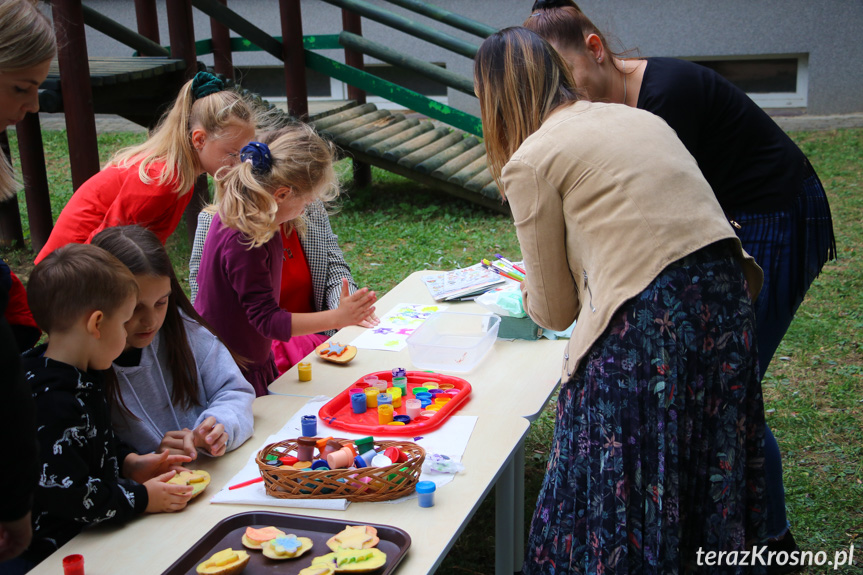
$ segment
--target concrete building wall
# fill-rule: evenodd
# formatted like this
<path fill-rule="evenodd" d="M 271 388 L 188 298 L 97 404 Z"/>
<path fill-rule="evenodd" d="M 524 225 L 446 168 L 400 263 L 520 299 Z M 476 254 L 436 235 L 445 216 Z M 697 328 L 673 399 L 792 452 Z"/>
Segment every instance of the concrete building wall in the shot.
<path fill-rule="evenodd" d="M 580 7 L 618 48 L 637 49 L 641 56 L 672 56 L 692 59 L 757 55 L 808 55 L 808 81 L 805 112 L 814 115 L 863 112 L 863 74 L 857 64 L 863 60 L 863 0 L 725 0 L 580 0 Z M 472 60 L 363 18 L 363 32 L 368 38 L 428 61 L 445 63 L 448 69 L 468 77 L 472 76 Z M 496 27 L 520 25 L 528 15 L 532 0 L 434 0 L 433 4 Z M 341 10 L 320 0 L 302 0 L 304 34 L 335 34 L 341 30 Z M 228 6 L 273 35 L 281 35 L 277 0 L 229 0 Z M 136 30 L 133 0 L 85 0 L 85 4 Z M 88 49 L 92 56 L 128 55 L 131 50 L 88 28 Z M 381 0 L 367 1 L 478 45 L 482 39 L 440 24 Z M 274 65 L 279 63 L 266 53 L 235 53 L 235 65 Z M 449 104 L 478 116 L 476 98 L 449 89 Z M 194 9 L 196 39 L 210 38 L 209 18 Z M 168 44 L 168 29 L 163 0 L 158 1 L 162 44 Z M 323 55 L 343 61 L 342 51 L 326 51 Z M 212 57 L 201 57 L 210 64 Z"/>

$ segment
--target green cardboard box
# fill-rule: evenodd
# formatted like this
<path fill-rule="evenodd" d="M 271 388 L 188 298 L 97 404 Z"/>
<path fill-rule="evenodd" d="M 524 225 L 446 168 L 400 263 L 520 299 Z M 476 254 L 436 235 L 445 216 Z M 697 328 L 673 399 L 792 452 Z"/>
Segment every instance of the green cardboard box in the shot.
<path fill-rule="evenodd" d="M 513 339 L 536 340 L 541 336 L 542 328 L 535 323 L 530 317 L 516 318 L 508 316 L 501 316 L 501 321 L 497 337 L 501 339 Z"/>

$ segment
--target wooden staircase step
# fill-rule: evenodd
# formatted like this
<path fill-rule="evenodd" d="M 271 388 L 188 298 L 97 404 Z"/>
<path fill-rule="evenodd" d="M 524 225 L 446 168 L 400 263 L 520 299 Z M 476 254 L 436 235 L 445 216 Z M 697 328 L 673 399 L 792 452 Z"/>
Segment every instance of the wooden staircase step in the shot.
<path fill-rule="evenodd" d="M 332 136 L 337 136 L 360 127 L 365 126 L 380 119 L 391 115 L 388 110 L 376 110 L 376 111 L 330 126 L 325 131 Z"/>
<path fill-rule="evenodd" d="M 433 123 L 424 120 L 417 125 L 402 132 L 392 136 L 367 148 L 366 152 L 371 155 L 379 157 L 383 155 L 386 151 L 412 139 L 422 134 L 430 131 L 434 129 Z"/>
<path fill-rule="evenodd" d="M 336 136 L 335 140 L 338 144 L 347 145 L 352 145 L 354 141 L 373 133 L 378 133 L 384 129 L 405 119 L 403 114 L 397 114 L 395 115 L 389 114 L 378 119 L 348 131 Z"/>
<path fill-rule="evenodd" d="M 463 138 L 446 149 L 439 152 L 433 156 L 426 159 L 417 164 L 414 168 L 419 172 L 425 174 L 433 173 L 436 170 L 457 157 L 465 151 L 474 147 L 480 142 L 474 137 Z"/>
<path fill-rule="evenodd" d="M 485 155 L 485 148 L 482 144 L 471 148 L 444 164 L 432 172 L 432 176 L 446 181 L 472 162 Z"/>
<path fill-rule="evenodd" d="M 463 187 L 470 179 L 485 168 L 487 167 L 487 158 L 485 154 L 482 155 L 447 179 L 447 181 Z"/>
<path fill-rule="evenodd" d="M 361 151 L 365 151 L 371 146 L 387 139 L 419 124 L 419 120 L 415 118 L 407 118 L 385 128 L 358 139 L 350 143 L 351 149 L 356 149 Z"/>
<path fill-rule="evenodd" d="M 396 162 L 401 158 L 443 137 L 449 133 L 449 129 L 441 127 L 433 129 L 384 152 L 382 157 L 387 160 Z"/>
<path fill-rule="evenodd" d="M 353 107 L 341 112 L 327 116 L 313 122 L 314 127 L 320 131 L 326 130 L 330 127 L 335 125 L 377 110 L 375 104 L 365 104 Z"/>
<path fill-rule="evenodd" d="M 398 160 L 399 165 L 406 167 L 414 168 L 418 163 L 431 158 L 451 146 L 455 145 L 464 139 L 464 133 L 460 131 L 454 131 L 445 135 L 432 143 L 405 156 Z"/>

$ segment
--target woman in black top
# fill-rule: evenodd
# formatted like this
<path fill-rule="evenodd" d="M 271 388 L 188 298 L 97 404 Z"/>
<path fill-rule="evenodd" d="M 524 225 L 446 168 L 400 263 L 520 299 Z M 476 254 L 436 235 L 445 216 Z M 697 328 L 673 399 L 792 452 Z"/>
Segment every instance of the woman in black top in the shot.
<path fill-rule="evenodd" d="M 663 118 L 671 126 L 698 163 L 746 249 L 764 269 L 764 286 L 756 305 L 758 355 L 762 376 L 810 285 L 828 259 L 835 258 L 835 244 L 829 207 L 824 190 L 808 159 L 774 121 L 741 90 L 710 69 L 686 61 L 669 58 L 624 59 L 610 51 L 603 35 L 572 0 L 538 0 L 524 26 L 548 40 L 566 60 L 577 84 L 591 100 L 618 103 L 647 110 Z M 768 530 L 771 539 L 781 539 L 788 533 L 779 449 L 769 429 L 766 440 L 769 505 Z M 790 535 L 785 542 L 794 546 Z"/>

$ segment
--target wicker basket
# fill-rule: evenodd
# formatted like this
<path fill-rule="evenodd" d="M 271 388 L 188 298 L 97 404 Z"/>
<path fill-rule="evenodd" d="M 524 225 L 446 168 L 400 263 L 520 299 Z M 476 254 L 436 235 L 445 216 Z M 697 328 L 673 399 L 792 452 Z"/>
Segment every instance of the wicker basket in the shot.
<path fill-rule="evenodd" d="M 399 441 L 374 441 L 375 450 L 396 447 L 408 457 L 408 461 L 381 467 L 369 467 L 353 469 L 313 470 L 282 469 L 268 464 L 266 459 L 267 455 L 283 456 L 297 451 L 297 439 L 290 439 L 268 445 L 257 454 L 256 461 L 264 481 L 267 494 L 276 498 L 290 499 L 309 498 L 334 499 L 346 499 L 350 501 L 382 501 L 395 499 L 412 493 L 420 475 L 425 455 L 424 449 L 415 443 Z M 346 445 L 351 440 L 335 439 Z"/>

